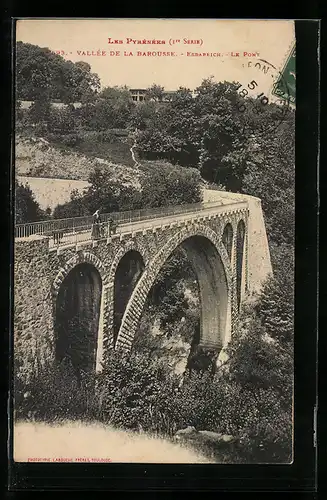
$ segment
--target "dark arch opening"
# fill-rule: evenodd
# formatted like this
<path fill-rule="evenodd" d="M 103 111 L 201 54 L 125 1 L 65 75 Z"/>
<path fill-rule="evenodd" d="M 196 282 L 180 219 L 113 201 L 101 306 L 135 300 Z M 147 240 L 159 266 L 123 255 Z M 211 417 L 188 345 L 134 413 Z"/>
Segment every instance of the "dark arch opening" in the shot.
<path fill-rule="evenodd" d="M 225 227 L 223 233 L 222 240 L 224 245 L 226 249 L 230 260 L 231 260 L 232 247 L 233 239 L 233 231 L 232 227 L 230 223 L 227 223 Z"/>
<path fill-rule="evenodd" d="M 116 270 L 114 284 L 114 329 L 113 327 L 114 335 L 114 344 L 116 342 L 121 323 L 127 304 L 134 289 L 144 270 L 145 265 L 141 254 L 135 250 L 130 250 L 123 256 L 118 265 Z"/>
<path fill-rule="evenodd" d="M 196 275 L 199 287 L 201 311 L 200 332 L 201 344 L 209 346 L 221 347 L 225 340 L 227 316 L 228 294 L 228 285 L 224 265 L 218 251 L 212 242 L 208 238 L 201 236 L 193 236 L 181 242 L 181 246 L 184 250 Z"/>
<path fill-rule="evenodd" d="M 56 302 L 56 357 L 59 362 L 66 362 L 70 364 L 77 373 L 93 371 L 95 369 L 99 322 L 102 285 L 102 281 L 99 273 L 95 267 L 87 263 L 81 263 L 71 270 L 61 285 Z"/>
<path fill-rule="evenodd" d="M 141 321 L 134 338 L 133 348 L 140 351 L 150 352 L 152 356 L 167 355 L 169 366 L 181 373 L 180 369 L 189 369 L 206 368 L 202 362 L 198 362 L 197 358 L 202 356 L 208 349 L 214 351 L 216 357 L 225 341 L 228 311 L 228 285 L 223 262 L 215 245 L 207 238 L 203 236 L 193 236 L 184 240 L 179 246 L 175 248 L 162 267 L 148 295 Z M 160 320 L 158 324 L 158 315 Z"/>
<path fill-rule="evenodd" d="M 245 233 L 245 225 L 242 220 L 238 223 L 237 230 L 236 255 L 236 284 L 237 302 L 238 310 L 240 309 L 241 297 L 242 276 L 243 262 L 244 245 Z"/>

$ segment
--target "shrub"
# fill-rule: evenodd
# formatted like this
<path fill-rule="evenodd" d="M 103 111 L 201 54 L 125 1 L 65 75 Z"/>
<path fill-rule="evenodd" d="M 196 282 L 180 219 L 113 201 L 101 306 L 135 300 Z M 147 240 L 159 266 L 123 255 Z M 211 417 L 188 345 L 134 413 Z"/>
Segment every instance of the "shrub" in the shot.
<path fill-rule="evenodd" d="M 99 142 L 108 142 L 110 143 L 117 142 L 118 138 L 125 137 L 129 136 L 128 135 L 128 131 L 125 129 L 110 129 L 106 130 L 103 130 L 95 133 L 94 138 Z"/>
<path fill-rule="evenodd" d="M 228 389 L 224 398 L 224 403 L 228 412 L 227 421 L 233 424 L 234 429 L 242 438 L 242 448 L 240 452 L 246 462 L 289 462 L 291 458 L 292 434 L 293 359 L 292 354 L 292 346 L 285 347 L 275 339 L 269 336 L 258 318 L 254 316 L 245 326 L 241 324 L 239 330 L 228 347 L 227 352 L 229 357 L 228 370 L 221 378 L 221 383 L 225 384 Z M 232 386 L 237 392 L 230 399 Z"/>
<path fill-rule="evenodd" d="M 63 213 L 68 214 L 64 217 L 73 217 L 79 215 L 92 214 L 96 209 L 100 209 L 101 213 L 147 208 L 198 202 L 201 200 L 201 192 L 198 172 L 190 169 L 184 169 L 180 171 L 176 168 L 164 168 L 160 170 L 150 172 L 141 179 L 141 191 L 132 185 L 123 184 L 119 181 L 112 178 L 107 172 L 105 168 L 96 167 L 90 175 L 88 180 L 91 185 L 78 200 L 78 209 L 75 202 L 71 201 L 56 208 L 54 213 L 54 217 L 63 217 Z"/>
<path fill-rule="evenodd" d="M 287 407 L 280 397 L 279 393 L 271 389 L 248 391 L 242 393 L 240 400 L 240 404 L 245 404 L 249 411 L 245 416 L 240 429 L 242 437 L 243 455 L 247 462 L 279 462 L 290 463 L 292 455 L 292 402 L 290 398 Z"/>
<path fill-rule="evenodd" d="M 50 101 L 46 98 L 42 99 L 37 99 L 33 102 L 28 111 L 28 116 L 30 121 L 35 124 L 39 124 L 43 121 L 46 129 L 46 124 L 49 120 L 52 112 L 51 105 Z"/>
<path fill-rule="evenodd" d="M 76 122 L 74 112 L 75 111 L 66 106 L 65 108 L 59 109 L 51 108 L 51 109 L 48 121 L 48 130 L 53 133 L 58 134 L 69 134 L 74 131 L 76 126 Z"/>
<path fill-rule="evenodd" d="M 62 143 L 66 146 L 72 147 L 77 145 L 79 143 L 80 139 L 78 134 L 68 134 L 62 138 Z"/>
<path fill-rule="evenodd" d="M 43 367 L 33 373 L 31 377 L 26 380 L 16 370 L 14 384 L 14 402 L 15 414 L 17 419 L 31 419 L 49 422 L 58 420 L 71 419 L 73 420 L 81 418 L 86 420 L 90 420 L 96 417 L 95 411 L 96 407 L 96 395 L 94 391 L 95 378 L 89 375 L 77 374 L 69 364 L 65 363 L 60 365 L 54 365 Z"/>
<path fill-rule="evenodd" d="M 158 361 L 137 353 L 122 354 L 112 350 L 108 355 L 105 363 L 106 367 L 99 376 L 97 389 L 101 404 L 101 420 L 119 426 L 131 429 L 138 429 L 141 425 L 142 429 L 153 430 L 153 415 L 152 410 L 161 393 L 166 401 L 173 388 L 174 380 L 169 375 L 162 362 Z"/>

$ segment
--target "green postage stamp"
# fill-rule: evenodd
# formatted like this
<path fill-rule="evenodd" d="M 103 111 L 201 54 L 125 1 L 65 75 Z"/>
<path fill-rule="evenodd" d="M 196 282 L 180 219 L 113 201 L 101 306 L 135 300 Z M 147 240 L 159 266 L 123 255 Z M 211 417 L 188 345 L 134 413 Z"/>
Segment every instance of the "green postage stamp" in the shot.
<path fill-rule="evenodd" d="M 274 87 L 272 93 L 276 96 L 281 98 L 279 99 L 288 100 L 290 103 L 295 104 L 296 96 L 296 65 L 295 61 L 296 55 L 296 49 L 294 45 L 291 51 L 284 67 L 280 74 L 279 78 Z"/>

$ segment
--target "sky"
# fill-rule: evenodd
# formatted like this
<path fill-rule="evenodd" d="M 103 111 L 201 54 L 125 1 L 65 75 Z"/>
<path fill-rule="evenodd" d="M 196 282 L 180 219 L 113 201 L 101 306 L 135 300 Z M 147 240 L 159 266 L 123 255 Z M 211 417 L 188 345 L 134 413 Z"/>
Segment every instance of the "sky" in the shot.
<path fill-rule="evenodd" d="M 99 75 L 102 88 L 106 86 L 125 85 L 131 88 L 146 88 L 154 83 L 161 85 L 167 90 L 175 90 L 181 86 L 195 89 L 204 78 L 212 76 L 218 81 L 237 81 L 245 87 L 254 79 L 256 83 L 254 91 L 268 95 L 295 42 L 294 20 L 243 20 L 145 19 L 22 19 L 17 21 L 16 32 L 16 40 L 30 43 L 56 51 L 61 51 L 62 56 L 74 62 L 83 60 L 90 64 L 93 72 Z M 162 40 L 165 44 L 139 44 L 132 41 L 143 40 Z M 210 54 L 203 57 L 198 54 Z M 192 40 L 196 43 L 185 43 Z M 153 55 L 145 55 L 149 52 Z"/>

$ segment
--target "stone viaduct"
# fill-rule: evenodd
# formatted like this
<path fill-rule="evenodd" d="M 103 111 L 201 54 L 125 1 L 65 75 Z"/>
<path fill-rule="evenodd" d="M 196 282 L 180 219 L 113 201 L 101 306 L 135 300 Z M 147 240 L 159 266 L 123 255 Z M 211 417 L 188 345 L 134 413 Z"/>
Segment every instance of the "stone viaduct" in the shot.
<path fill-rule="evenodd" d="M 15 238 L 14 271 L 14 352 L 25 364 L 42 363 L 58 358 L 62 359 L 69 350 L 76 352 L 86 350 L 89 354 L 84 364 L 86 368 L 100 370 L 106 349 L 111 347 L 124 350 L 130 349 L 150 290 L 164 264 L 177 247 L 182 248 L 190 262 L 197 277 L 201 306 L 200 345 L 221 351 L 230 339 L 245 295 L 257 292 L 271 270 L 269 251 L 260 200 L 249 196 L 217 191 L 206 191 L 201 210 L 182 212 L 121 224 L 116 234 L 103 236 L 93 241 L 88 230 L 80 239 L 78 230 L 74 231 L 74 237 L 55 246 L 50 235 L 38 234 Z"/>

